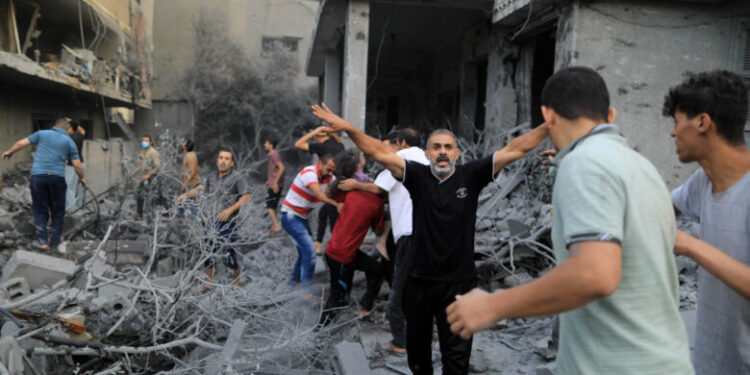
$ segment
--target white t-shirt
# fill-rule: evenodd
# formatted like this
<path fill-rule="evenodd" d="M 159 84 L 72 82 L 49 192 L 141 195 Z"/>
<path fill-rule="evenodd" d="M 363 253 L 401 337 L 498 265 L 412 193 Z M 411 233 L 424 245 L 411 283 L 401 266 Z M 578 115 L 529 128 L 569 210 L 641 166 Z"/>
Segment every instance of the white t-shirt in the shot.
<path fill-rule="evenodd" d="M 394 240 L 397 242 L 400 237 L 412 234 L 412 201 L 409 193 L 402 183 L 395 179 L 392 175 L 390 171 L 386 169 L 376 177 L 374 184 L 389 193 L 389 204 Z M 418 162 L 425 165 L 429 164 L 424 151 L 416 146 L 398 151 L 396 154 L 406 160 Z"/>

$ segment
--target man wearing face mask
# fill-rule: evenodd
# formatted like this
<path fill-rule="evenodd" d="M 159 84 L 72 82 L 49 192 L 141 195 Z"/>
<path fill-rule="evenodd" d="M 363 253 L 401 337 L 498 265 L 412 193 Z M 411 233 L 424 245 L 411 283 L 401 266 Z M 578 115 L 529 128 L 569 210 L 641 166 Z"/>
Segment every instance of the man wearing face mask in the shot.
<path fill-rule="evenodd" d="M 446 307 L 454 300 L 456 295 L 466 293 L 476 285 L 477 274 L 473 258 L 475 225 L 478 197 L 481 190 L 497 176 L 502 168 L 534 149 L 549 134 L 546 125 L 541 125 L 527 134 L 516 139 L 492 155 L 460 165 L 455 165 L 460 154 L 455 135 L 447 129 L 434 130 L 428 139 L 428 147 L 425 154 L 430 164 L 426 165 L 402 158 L 377 139 L 368 136 L 348 122 L 335 115 L 326 107 L 316 106 L 312 107 L 315 115 L 330 125 L 332 131 L 346 131 L 356 146 L 390 171 L 394 178 L 401 181 L 411 195 L 413 205 L 412 216 L 413 258 L 403 296 L 403 308 L 406 318 L 406 348 L 410 370 L 417 375 L 432 374 L 432 348 L 433 317 L 437 324 L 444 374 L 468 374 L 472 339 L 464 339 L 452 333 L 446 319 Z"/>
<path fill-rule="evenodd" d="M 133 219 L 138 220 L 142 220 L 146 196 L 154 192 L 159 195 L 158 187 L 156 183 L 157 174 L 161 166 L 160 156 L 157 150 L 153 147 L 151 137 L 148 135 L 142 137 L 140 144 L 142 148 L 139 158 L 139 164 L 130 177 L 138 176 L 139 180 L 137 191 L 137 216 Z"/>

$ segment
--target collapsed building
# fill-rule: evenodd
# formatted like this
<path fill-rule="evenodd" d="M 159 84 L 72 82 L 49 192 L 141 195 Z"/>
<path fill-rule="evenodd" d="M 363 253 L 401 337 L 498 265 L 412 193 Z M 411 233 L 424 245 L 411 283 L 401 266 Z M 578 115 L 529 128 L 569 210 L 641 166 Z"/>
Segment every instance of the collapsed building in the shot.
<path fill-rule="evenodd" d="M 69 117 L 83 125 L 87 131 L 83 153 L 92 190 L 97 193 L 102 192 L 121 179 L 120 163 L 123 157 L 135 154 L 136 150 L 128 141 L 134 141 L 136 136 L 133 127 L 135 111 L 151 107 L 151 29 L 153 10 L 153 0 L 88 0 L 82 1 L 46 0 L 1 0 L 0 5 L 0 17 L 3 25 L 0 29 L 0 130 L 4 134 L 0 141 L 0 148 L 6 150 L 16 141 L 38 130 L 51 128 L 56 118 Z M 24 150 L 13 158 L 0 164 L 0 173 L 30 161 L 32 151 Z"/>
<path fill-rule="evenodd" d="M 617 123 L 632 145 L 654 163 L 669 186 L 674 187 L 689 177 L 695 166 L 682 166 L 674 155 L 669 132 L 672 122 L 661 115 L 662 100 L 668 88 L 683 80 L 684 73 L 724 68 L 742 74 L 750 86 L 750 22 L 750 4 L 742 1 L 700 0 L 694 1 L 464 0 L 323 0 L 320 6 L 316 28 L 306 67 L 308 76 L 320 77 L 321 101 L 357 126 L 373 134 L 384 134 L 393 127 L 413 126 L 423 131 L 446 126 L 465 139 L 488 138 L 520 125 L 533 126 L 542 122 L 539 101 L 544 82 L 555 71 L 565 66 L 582 65 L 596 69 L 608 83 L 612 104 L 618 111 Z M 750 123 L 746 133 L 750 140 Z"/>

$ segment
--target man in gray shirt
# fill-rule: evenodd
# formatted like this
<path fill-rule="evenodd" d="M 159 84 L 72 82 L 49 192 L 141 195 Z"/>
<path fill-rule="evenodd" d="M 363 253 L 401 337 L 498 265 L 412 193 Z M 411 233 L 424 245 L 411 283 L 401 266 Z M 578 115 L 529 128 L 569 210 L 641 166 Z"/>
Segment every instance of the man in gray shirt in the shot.
<path fill-rule="evenodd" d="M 745 144 L 743 132 L 747 117 L 748 94 L 741 77 L 726 71 L 713 71 L 690 76 L 681 84 L 671 88 L 665 99 L 663 114 L 674 118 L 674 127 L 670 134 L 674 137 L 679 160 L 684 163 L 699 162 L 700 168 L 681 186 L 672 192 L 672 201 L 677 211 L 700 223 L 700 240 L 681 232 L 677 233 L 675 252 L 691 257 L 701 266 L 698 282 L 698 304 L 696 334 L 693 355 L 693 363 L 697 374 L 750 374 L 750 152 Z"/>
<path fill-rule="evenodd" d="M 234 171 L 234 155 L 229 149 L 220 149 L 217 160 L 218 172 L 209 174 L 205 183 L 181 195 L 176 201 L 177 205 L 188 198 L 195 198 L 202 189 L 208 201 L 203 205 L 204 211 L 208 211 L 209 216 L 218 212 L 214 225 L 216 233 L 208 241 L 212 252 L 216 252 L 220 248 L 223 253 L 223 262 L 226 267 L 233 270 L 232 278 L 234 286 L 241 286 L 239 279 L 240 271 L 235 251 L 232 245 L 237 241 L 236 232 L 236 219 L 242 206 L 250 200 L 249 190 L 245 181 L 240 174 Z M 207 279 L 208 283 L 213 282 L 214 267 L 213 257 L 209 257 L 205 263 Z M 199 293 L 208 289 L 212 286 L 209 284 L 199 289 Z"/>

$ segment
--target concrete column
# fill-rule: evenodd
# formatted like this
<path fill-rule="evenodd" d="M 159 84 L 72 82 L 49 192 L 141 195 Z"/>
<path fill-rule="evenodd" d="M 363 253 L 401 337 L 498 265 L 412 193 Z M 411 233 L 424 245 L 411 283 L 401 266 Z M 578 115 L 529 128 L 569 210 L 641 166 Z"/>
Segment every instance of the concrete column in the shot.
<path fill-rule="evenodd" d="M 341 112 L 341 95 L 340 91 L 341 83 L 341 58 L 339 52 L 334 50 L 327 53 L 325 59 L 323 83 L 323 93 L 322 98 L 324 103 L 335 113 L 340 114 Z"/>
<path fill-rule="evenodd" d="M 459 115 L 458 122 L 459 126 L 458 131 L 458 136 L 468 139 L 473 139 L 475 124 L 475 120 L 477 104 L 477 65 L 474 63 L 464 62 L 462 65 L 462 70 L 460 92 Z"/>
<path fill-rule="evenodd" d="M 496 134 L 516 126 L 516 96 L 512 84 L 512 78 L 513 72 L 512 61 L 517 58 L 518 47 L 505 40 L 510 30 L 494 24 L 489 37 L 489 45 L 486 96 L 485 131 L 486 135 Z M 506 66 L 505 61 L 509 61 Z"/>
<path fill-rule="evenodd" d="M 347 120 L 360 129 L 364 131 L 365 125 L 368 50 L 369 30 L 369 0 L 349 0 L 346 16 L 346 29 L 344 39 L 344 56 L 342 110 L 343 118 Z"/>

